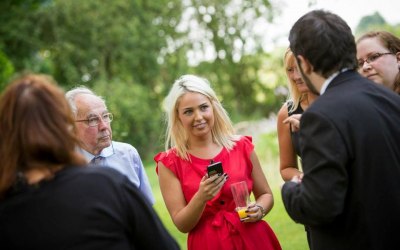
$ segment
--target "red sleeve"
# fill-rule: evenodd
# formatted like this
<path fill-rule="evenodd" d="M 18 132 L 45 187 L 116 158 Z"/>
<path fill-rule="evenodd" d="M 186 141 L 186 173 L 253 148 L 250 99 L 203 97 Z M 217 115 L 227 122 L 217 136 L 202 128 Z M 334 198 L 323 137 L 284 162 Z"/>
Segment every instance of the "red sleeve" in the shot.
<path fill-rule="evenodd" d="M 251 153 L 254 149 L 254 144 L 252 142 L 252 137 L 250 136 L 243 136 L 240 140 L 243 144 L 244 152 L 245 150 L 246 155 L 250 156 Z"/>
<path fill-rule="evenodd" d="M 158 175 L 158 168 L 157 163 L 160 162 L 169 169 L 176 175 L 176 171 L 175 166 L 173 159 L 173 158 L 175 154 L 170 150 L 169 150 L 165 152 L 161 152 L 155 155 L 154 160 L 156 163 L 156 171 Z"/>

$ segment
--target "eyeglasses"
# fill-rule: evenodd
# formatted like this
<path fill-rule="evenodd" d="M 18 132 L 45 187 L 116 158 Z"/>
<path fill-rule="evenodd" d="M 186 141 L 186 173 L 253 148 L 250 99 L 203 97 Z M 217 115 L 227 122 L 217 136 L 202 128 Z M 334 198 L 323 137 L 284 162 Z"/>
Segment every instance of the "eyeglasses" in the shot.
<path fill-rule="evenodd" d="M 376 61 L 376 60 L 382 56 L 387 55 L 394 54 L 390 52 L 387 53 L 375 53 L 369 56 L 364 60 L 365 59 L 359 59 L 358 62 L 358 66 L 359 68 L 363 67 L 363 66 L 366 61 L 369 65 L 372 62 Z"/>
<path fill-rule="evenodd" d="M 106 113 L 99 116 L 94 116 L 87 119 L 81 120 L 77 120 L 74 122 L 85 122 L 89 125 L 87 126 L 93 127 L 97 126 L 100 122 L 100 118 L 103 122 L 108 123 L 110 123 L 113 119 L 113 115 L 110 113 Z"/>

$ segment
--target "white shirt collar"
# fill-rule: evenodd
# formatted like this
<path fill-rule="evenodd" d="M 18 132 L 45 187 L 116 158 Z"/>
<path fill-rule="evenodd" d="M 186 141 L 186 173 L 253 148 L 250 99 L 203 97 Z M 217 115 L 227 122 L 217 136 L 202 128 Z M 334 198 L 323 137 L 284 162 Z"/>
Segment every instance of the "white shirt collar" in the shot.
<path fill-rule="evenodd" d="M 114 154 L 114 150 L 112 142 L 111 141 L 111 145 L 108 147 L 103 149 L 99 155 L 94 155 L 81 148 L 78 148 L 78 150 L 86 159 L 89 162 L 94 158 L 97 156 L 108 157 Z"/>
<path fill-rule="evenodd" d="M 321 96 L 324 93 L 331 82 L 339 73 L 342 73 L 348 70 L 349 69 L 345 68 L 343 69 L 332 74 L 332 75 L 328 77 L 321 87 L 320 94 Z"/>

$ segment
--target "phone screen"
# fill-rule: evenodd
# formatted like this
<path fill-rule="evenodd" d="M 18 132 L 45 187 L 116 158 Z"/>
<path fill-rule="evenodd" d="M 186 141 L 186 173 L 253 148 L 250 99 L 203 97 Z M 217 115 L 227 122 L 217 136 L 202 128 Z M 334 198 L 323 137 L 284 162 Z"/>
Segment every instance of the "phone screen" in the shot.
<path fill-rule="evenodd" d="M 222 163 L 220 162 L 216 162 L 214 163 L 209 165 L 207 168 L 208 177 L 210 177 L 216 174 L 223 174 L 223 172 Z"/>

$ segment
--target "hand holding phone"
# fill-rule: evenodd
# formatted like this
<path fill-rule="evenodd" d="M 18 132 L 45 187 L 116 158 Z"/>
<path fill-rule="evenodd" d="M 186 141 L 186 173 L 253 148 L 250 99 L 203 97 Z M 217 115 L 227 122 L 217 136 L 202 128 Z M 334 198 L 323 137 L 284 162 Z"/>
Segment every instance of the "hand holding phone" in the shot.
<path fill-rule="evenodd" d="M 224 172 L 223 173 L 222 163 L 220 162 L 217 162 L 210 164 L 207 168 L 208 177 L 210 177 L 216 174 L 218 174 L 222 175 Z"/>

